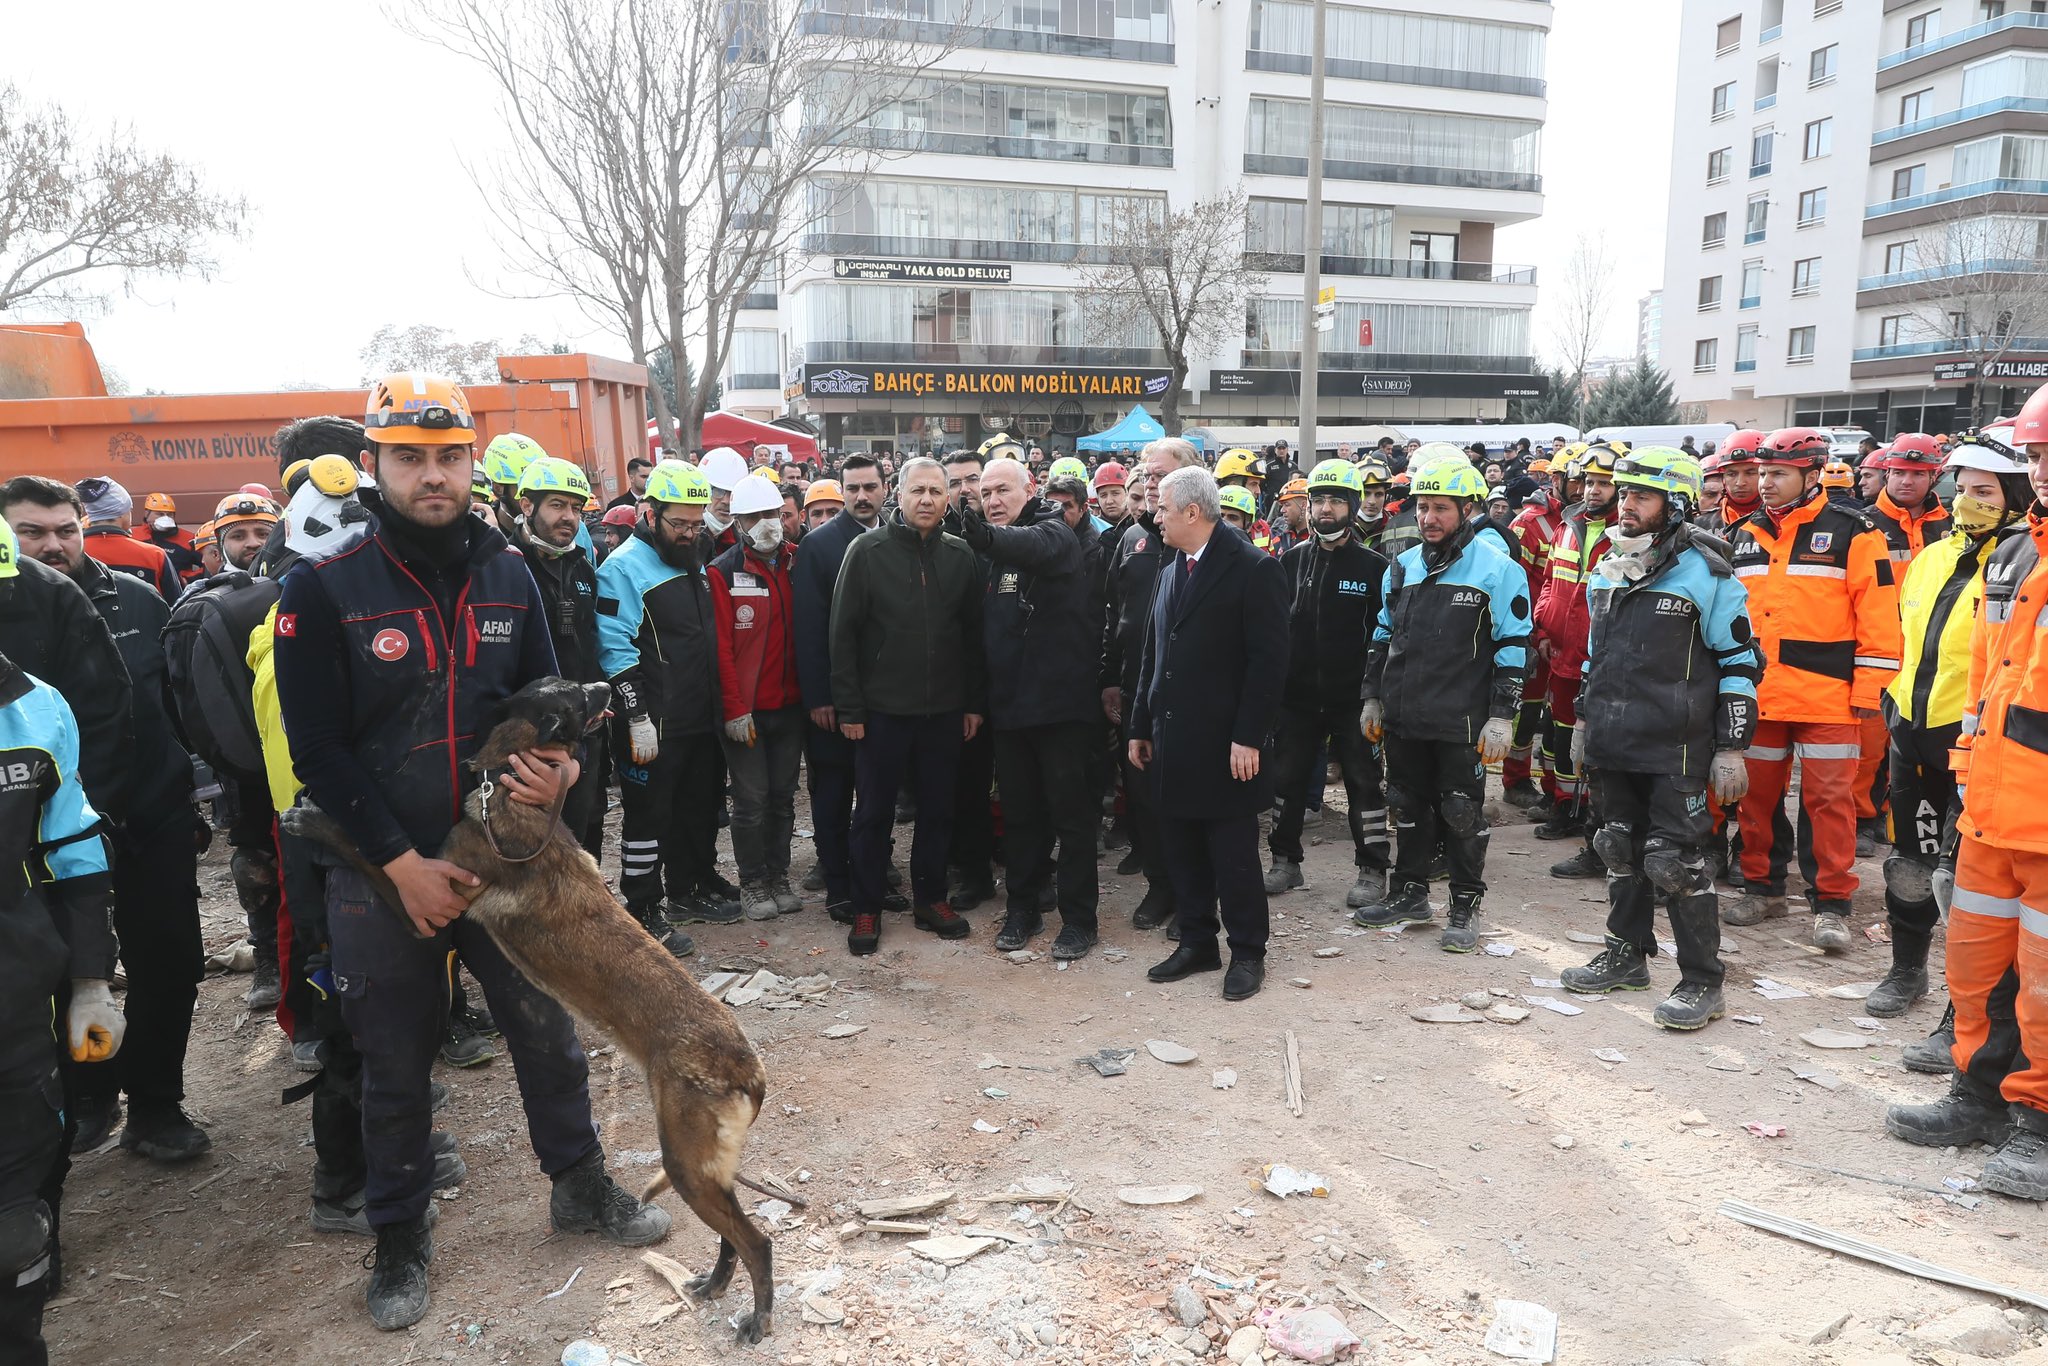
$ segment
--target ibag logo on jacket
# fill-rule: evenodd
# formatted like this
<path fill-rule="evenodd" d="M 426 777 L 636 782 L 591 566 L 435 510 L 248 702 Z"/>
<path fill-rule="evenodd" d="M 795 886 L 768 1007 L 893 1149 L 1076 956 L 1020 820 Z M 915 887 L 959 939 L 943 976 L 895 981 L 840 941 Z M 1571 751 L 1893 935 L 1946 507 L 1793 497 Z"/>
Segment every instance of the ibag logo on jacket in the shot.
<path fill-rule="evenodd" d="M 401 630 L 388 628 L 377 633 L 371 644 L 372 652 L 377 658 L 386 662 L 395 662 L 403 658 L 409 651 L 409 640 Z"/>

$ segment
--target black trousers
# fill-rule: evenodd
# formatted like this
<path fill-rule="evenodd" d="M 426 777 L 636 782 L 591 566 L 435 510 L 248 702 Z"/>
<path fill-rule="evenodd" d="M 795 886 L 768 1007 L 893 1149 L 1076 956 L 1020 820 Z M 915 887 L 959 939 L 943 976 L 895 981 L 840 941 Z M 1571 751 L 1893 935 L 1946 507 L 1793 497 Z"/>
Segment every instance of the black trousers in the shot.
<path fill-rule="evenodd" d="M 8 1051 L 18 1062 L 0 1075 L 0 1364 L 7 1366 L 47 1366 L 48 1356 L 41 1334 L 42 1311 L 50 1289 L 51 1254 L 56 1242 L 56 1205 L 64 1171 L 68 1167 L 62 1090 L 54 1041 L 45 1037 L 27 1050 L 16 1050 L 17 1041 L 7 1041 Z"/>
<path fill-rule="evenodd" d="M 998 731 L 994 743 L 996 769 L 1004 801 L 1007 901 L 1009 913 L 1027 918 L 1035 913 L 1047 877 L 1055 875 L 1052 846 L 1057 839 L 1057 905 L 1064 922 L 1092 932 L 1096 930 L 1099 894 L 1096 860 L 1100 794 L 1093 777 L 1100 726 L 1085 720 Z"/>
<path fill-rule="evenodd" d="M 1383 775 L 1378 755 L 1359 729 L 1356 707 L 1340 709 L 1288 709 L 1282 711 L 1275 747 L 1275 778 L 1282 806 L 1268 836 L 1272 855 L 1299 863 L 1304 857 L 1301 836 L 1307 799 L 1317 784 L 1316 768 L 1326 736 L 1340 767 L 1348 806 L 1356 867 L 1383 870 L 1389 867 L 1390 841 L 1387 833 Z"/>
<path fill-rule="evenodd" d="M 757 736 L 752 746 L 722 738 L 721 742 L 731 779 L 731 840 L 741 884 L 757 884 L 769 877 L 788 873 L 794 820 L 794 799 L 808 718 L 797 706 L 753 712 Z"/>
<path fill-rule="evenodd" d="M 881 914 L 887 889 L 887 872 L 896 798 L 908 775 L 917 812 L 911 852 L 911 879 L 914 902 L 926 905 L 945 900 L 956 770 L 961 748 L 962 712 L 954 711 L 919 717 L 869 713 L 864 738 L 854 744 L 857 800 L 851 827 L 850 855 L 854 912 Z"/>
<path fill-rule="evenodd" d="M 1139 861 L 1149 891 L 1169 892 L 1172 887 L 1153 776 L 1131 765 L 1126 746 L 1120 758 L 1126 804 L 1128 830 L 1133 850 Z"/>
<path fill-rule="evenodd" d="M 1475 899 L 1485 892 L 1484 867 L 1489 831 L 1483 809 L 1485 771 L 1469 742 L 1406 738 L 1390 730 L 1384 736 L 1388 805 L 1398 833 L 1394 883 L 1427 887 L 1439 836 L 1449 864 L 1451 892 Z"/>
<path fill-rule="evenodd" d="M 1886 861 L 1885 904 L 1894 943 L 1924 961 L 1940 915 L 1929 879 L 1940 858 L 1946 826 L 1959 805 L 1948 753 L 1959 736 L 1960 724 L 1929 728 L 1915 726 L 1894 715 L 1889 703 L 1889 778 L 1894 837 L 1894 856 Z M 1916 866 L 1909 868 L 1894 866 L 1894 858 Z"/>
<path fill-rule="evenodd" d="M 608 735 L 601 729 L 586 737 L 580 775 L 564 803 L 562 817 L 564 826 L 593 858 L 601 860 L 604 817 L 607 806 L 607 763 Z"/>
<path fill-rule="evenodd" d="M 991 787 L 997 768 L 997 742 L 991 728 L 985 724 L 973 740 L 964 742 L 959 753 L 953 803 L 953 819 L 949 861 L 959 869 L 962 885 L 985 884 L 992 882 L 995 842 Z M 1007 831 L 1009 799 L 1007 779 L 1003 785 Z"/>
<path fill-rule="evenodd" d="M 850 840 L 855 788 L 855 745 L 834 731 L 827 731 L 807 722 L 805 733 L 805 763 L 816 852 L 824 875 L 828 904 L 851 901 Z"/>
<path fill-rule="evenodd" d="M 644 907 L 667 897 L 683 899 L 716 875 L 715 849 L 718 816 L 723 802 L 724 765 L 718 737 L 708 732 L 700 734 L 664 734 L 652 764 L 622 763 L 621 892 L 630 906 Z M 613 736 L 623 756 L 630 753 L 622 732 Z"/>
<path fill-rule="evenodd" d="M 449 1001 L 449 979 L 458 956 L 480 985 L 511 1053 L 531 1141 L 544 1173 L 554 1176 L 600 1148 L 589 1101 L 586 1060 L 568 1013 L 520 974 L 480 925 L 461 917 L 428 940 L 416 939 L 409 920 L 383 903 L 354 869 L 335 869 L 328 875 L 328 922 L 333 941 L 334 971 L 344 1020 L 362 1058 L 361 1095 L 368 1220 L 376 1226 L 420 1218 L 431 1195 L 431 1068 L 441 1042 Z"/>
<path fill-rule="evenodd" d="M 1593 837 L 1594 850 L 1606 862 L 1609 909 L 1607 935 L 1634 945 L 1650 958 L 1659 953 L 1653 917 L 1659 893 L 1667 898 L 1682 980 L 1718 987 L 1723 983 L 1718 906 L 1705 853 L 1713 822 L 1703 779 L 1658 774 L 1601 770 L 1594 776 L 1592 793 L 1600 823 Z"/>
<path fill-rule="evenodd" d="M 188 810 L 165 813 L 157 828 L 138 831 L 131 825 L 115 840 L 113 854 L 113 919 L 128 985 L 123 1007 L 128 1029 L 119 1053 L 105 1063 L 64 1062 L 68 1088 L 75 1098 L 103 1100 L 124 1091 L 133 1106 L 173 1106 L 184 1099 L 183 1071 L 204 958 L 199 919 L 193 822 Z M 270 952 L 276 953 L 275 889 L 271 895 Z"/>
<path fill-rule="evenodd" d="M 1206 819 L 1161 815 L 1159 823 L 1175 899 L 1179 942 L 1184 948 L 1203 940 L 1213 942 L 1220 926 L 1233 958 L 1264 959 L 1270 931 L 1269 908 L 1259 856 L 1258 823 L 1256 814 Z"/>

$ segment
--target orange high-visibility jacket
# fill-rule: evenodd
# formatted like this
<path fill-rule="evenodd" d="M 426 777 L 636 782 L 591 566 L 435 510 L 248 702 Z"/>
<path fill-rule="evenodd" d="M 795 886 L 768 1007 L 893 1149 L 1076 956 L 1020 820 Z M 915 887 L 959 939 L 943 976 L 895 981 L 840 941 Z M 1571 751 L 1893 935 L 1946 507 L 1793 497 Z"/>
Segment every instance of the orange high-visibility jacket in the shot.
<path fill-rule="evenodd" d="M 1758 690 L 1759 713 L 1764 720 L 1829 724 L 1853 724 L 1855 708 L 1876 712 L 1882 691 L 1900 668 L 1901 630 L 1896 587 L 1885 539 L 1865 516 L 1828 503 L 1816 488 L 1776 525 L 1763 509 L 1738 524 L 1731 562 L 1749 593 L 1749 614 L 1768 663 Z"/>
<path fill-rule="evenodd" d="M 1977 839 L 2008 848 L 2048 854 L 2048 684 L 2048 519 L 2036 512 L 2029 515 L 2025 535 L 2013 537 L 1998 548 L 1987 568 L 1972 644 L 1972 662 L 1968 697 L 1978 701 L 1964 714 L 1959 748 L 1951 752 L 1956 779 L 1967 786 L 1959 828 Z"/>
<path fill-rule="evenodd" d="M 1940 539 L 1953 529 L 1949 513 L 1937 500 L 1930 498 L 1927 506 L 1918 515 L 1907 511 L 1894 502 L 1887 491 L 1881 491 L 1870 511 L 1872 520 L 1886 541 L 1896 577 L 1902 579 L 1906 568 L 1929 544 Z"/>

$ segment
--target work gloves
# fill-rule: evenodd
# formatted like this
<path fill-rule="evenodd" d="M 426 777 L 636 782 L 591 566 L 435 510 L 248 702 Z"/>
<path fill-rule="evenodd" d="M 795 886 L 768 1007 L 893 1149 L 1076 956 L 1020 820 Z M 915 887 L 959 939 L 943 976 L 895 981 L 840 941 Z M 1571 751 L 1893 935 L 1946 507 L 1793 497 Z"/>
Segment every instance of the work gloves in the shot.
<path fill-rule="evenodd" d="M 960 507 L 960 537 L 979 554 L 987 554 L 993 541 L 989 525 L 981 514 L 963 503 Z"/>
<path fill-rule="evenodd" d="M 749 712 L 724 724 L 724 733 L 727 739 L 751 748 L 756 743 L 757 733 L 753 714 Z"/>
<path fill-rule="evenodd" d="M 1512 745 L 1512 719 L 1505 717 L 1495 717 L 1488 720 L 1481 733 L 1477 748 L 1482 762 L 1488 764 L 1504 761 Z"/>
<path fill-rule="evenodd" d="M 1748 792 L 1749 776 L 1742 752 L 1737 750 L 1720 750 L 1715 753 L 1711 762 L 1708 786 L 1715 800 L 1725 807 L 1737 802 Z"/>
<path fill-rule="evenodd" d="M 71 1059 L 82 1063 L 107 1061 L 118 1052 L 125 1034 L 125 1018 L 113 1001 L 108 981 L 101 979 L 73 979 L 71 1000 L 66 1023 Z"/>
<path fill-rule="evenodd" d="M 630 760 L 637 765 L 651 764 L 658 756 L 659 748 L 657 726 L 647 715 L 629 717 L 627 728 Z"/>
<path fill-rule="evenodd" d="M 1369 742 L 1378 743 L 1382 740 L 1384 733 L 1384 704 L 1377 698 L 1367 698 L 1361 703 L 1360 722 L 1361 733 Z"/>

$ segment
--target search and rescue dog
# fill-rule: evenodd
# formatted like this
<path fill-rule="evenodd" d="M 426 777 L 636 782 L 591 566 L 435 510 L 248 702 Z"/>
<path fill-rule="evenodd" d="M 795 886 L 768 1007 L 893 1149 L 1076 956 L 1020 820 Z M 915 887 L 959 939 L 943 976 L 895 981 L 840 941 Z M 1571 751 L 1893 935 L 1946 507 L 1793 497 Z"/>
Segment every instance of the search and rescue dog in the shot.
<path fill-rule="evenodd" d="M 773 1288 L 770 1239 L 750 1222 L 734 1193 L 742 1147 L 763 1102 L 766 1080 L 761 1060 L 728 1009 L 713 1000 L 684 968 L 613 899 L 595 863 L 559 820 L 560 801 L 550 811 L 492 796 L 512 753 L 569 743 L 603 723 L 611 688 L 550 678 L 533 682 L 511 697 L 469 766 L 484 776 L 438 856 L 477 875 L 481 886 L 456 888 L 471 899 L 467 912 L 531 981 L 575 1014 L 606 1031 L 647 1074 L 664 1164 L 642 1199 L 672 1187 L 721 1241 L 714 1269 L 690 1283 L 699 1299 L 723 1295 L 739 1260 L 744 1262 L 754 1289 L 754 1311 L 737 1321 L 739 1342 L 751 1344 L 770 1331 Z M 403 914 L 401 898 L 381 869 L 366 862 L 331 816 L 303 802 L 280 817 L 285 830 L 332 847 L 369 879 L 396 914 Z"/>

